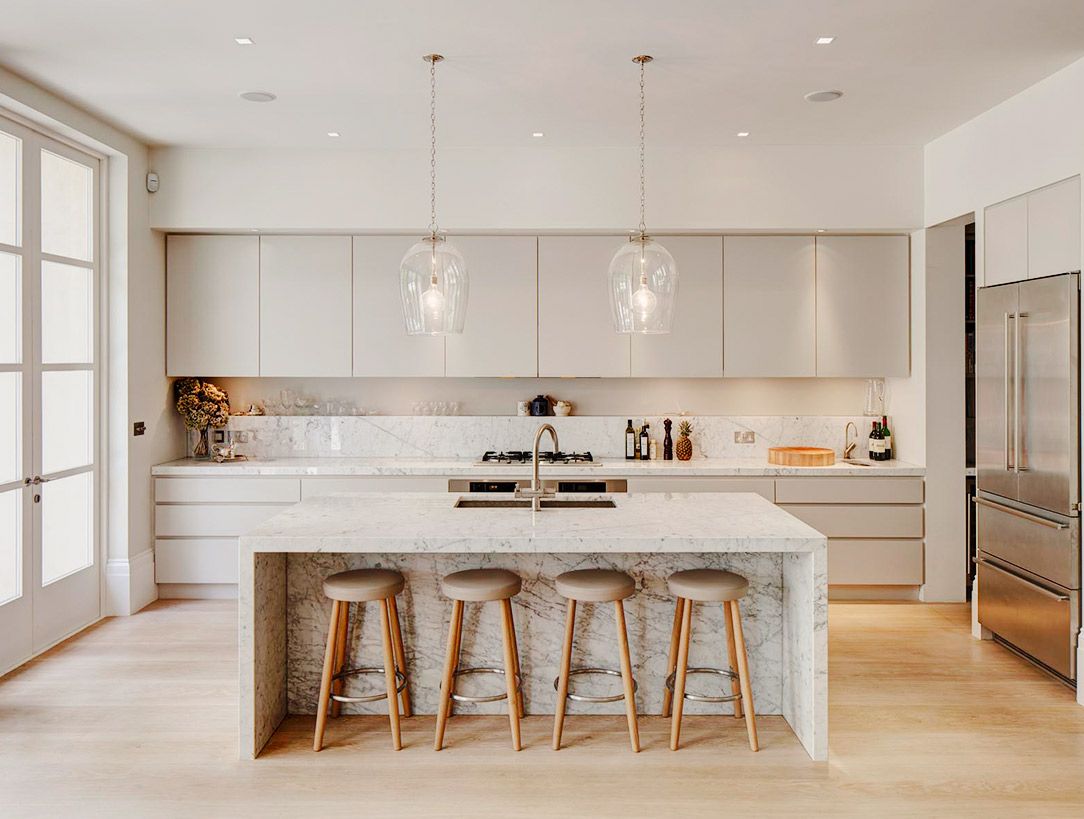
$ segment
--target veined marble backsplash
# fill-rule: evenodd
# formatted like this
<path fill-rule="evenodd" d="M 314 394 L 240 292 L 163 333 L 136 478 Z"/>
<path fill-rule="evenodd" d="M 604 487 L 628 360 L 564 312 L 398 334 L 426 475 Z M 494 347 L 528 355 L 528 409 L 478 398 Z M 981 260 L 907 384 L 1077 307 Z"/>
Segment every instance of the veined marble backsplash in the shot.
<path fill-rule="evenodd" d="M 232 431 L 247 433 L 237 452 L 256 458 L 322 457 L 477 458 L 487 450 L 529 450 L 540 422 L 545 420 L 556 428 L 563 451 L 591 451 L 596 458 L 623 458 L 627 417 L 576 416 L 547 418 L 508 416 L 233 416 L 228 426 Z M 672 435 L 676 441 L 680 420 L 688 420 L 693 427 L 694 458 L 752 458 L 764 460 L 770 446 L 804 445 L 831 448 L 841 457 L 847 421 L 853 421 L 858 429 L 857 457 L 866 457 L 870 418 L 857 416 L 672 416 Z M 647 417 L 652 437 L 661 442 L 664 434 L 663 417 Z M 734 432 L 751 431 L 756 435 L 754 444 L 735 444 Z M 542 446 L 550 448 L 548 436 Z M 633 418 L 637 427 L 642 419 Z"/>

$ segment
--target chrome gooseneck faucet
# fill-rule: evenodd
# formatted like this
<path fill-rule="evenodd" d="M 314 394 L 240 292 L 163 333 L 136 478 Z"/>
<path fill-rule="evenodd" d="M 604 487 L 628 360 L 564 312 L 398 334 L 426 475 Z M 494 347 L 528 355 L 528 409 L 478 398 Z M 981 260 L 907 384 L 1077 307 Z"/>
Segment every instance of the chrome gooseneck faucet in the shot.
<path fill-rule="evenodd" d="M 537 431 L 534 441 L 532 455 L 532 481 L 530 490 L 517 489 L 515 496 L 522 498 L 530 498 L 532 502 L 532 509 L 539 512 L 541 508 L 541 499 L 546 496 L 555 494 L 553 490 L 546 490 L 541 487 L 539 476 L 539 467 L 540 463 L 539 452 L 540 444 L 543 434 L 548 431 L 553 441 L 553 450 L 556 454 L 559 450 L 558 437 L 555 428 L 548 423 L 543 423 Z"/>

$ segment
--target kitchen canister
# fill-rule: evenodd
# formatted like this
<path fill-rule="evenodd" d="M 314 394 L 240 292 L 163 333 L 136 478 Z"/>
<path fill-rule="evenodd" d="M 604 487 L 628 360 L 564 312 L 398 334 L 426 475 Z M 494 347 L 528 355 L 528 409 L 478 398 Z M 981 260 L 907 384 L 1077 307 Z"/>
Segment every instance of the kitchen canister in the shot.
<path fill-rule="evenodd" d="M 516 414 L 519 416 L 529 416 L 531 413 L 530 401 L 522 400 L 517 402 L 517 410 Z"/>

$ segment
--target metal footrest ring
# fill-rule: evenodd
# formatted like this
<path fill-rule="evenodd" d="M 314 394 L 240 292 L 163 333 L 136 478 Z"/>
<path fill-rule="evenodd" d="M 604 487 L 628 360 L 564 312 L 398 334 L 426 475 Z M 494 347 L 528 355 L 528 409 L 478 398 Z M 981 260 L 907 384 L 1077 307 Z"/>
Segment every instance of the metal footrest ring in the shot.
<path fill-rule="evenodd" d="M 566 694 L 568 700 L 590 703 L 606 703 L 624 700 L 625 696 L 623 692 L 612 696 L 599 697 L 575 694 L 570 691 Z M 588 674 L 600 674 L 618 677 L 623 677 L 620 670 L 592 667 L 590 668 L 578 668 L 569 670 L 569 676 Z M 638 684 L 633 677 L 632 684 L 633 692 L 638 691 Z M 559 677 L 554 679 L 554 689 L 559 691 Z"/>
<path fill-rule="evenodd" d="M 455 693 L 454 689 L 450 696 L 452 700 L 457 702 L 480 703 L 496 702 L 507 699 L 507 692 L 486 696 L 469 696 Z M 503 668 L 487 667 L 470 667 L 466 668 L 457 668 L 453 676 L 457 677 L 461 676 L 486 673 L 504 676 L 506 672 Z M 522 681 L 520 675 L 515 675 L 515 688 L 518 693 L 522 687 Z"/>
<path fill-rule="evenodd" d="M 721 696 L 709 696 L 696 694 L 686 691 L 683 698 L 688 701 L 710 703 L 720 703 L 738 701 L 742 698 L 740 693 Z M 699 667 L 694 668 L 686 668 L 686 674 L 713 674 L 733 680 L 739 680 L 738 674 L 730 669 L 726 669 Z M 673 693 L 677 674 L 675 670 L 666 678 L 665 687 Z"/>
<path fill-rule="evenodd" d="M 387 691 L 364 696 L 346 696 L 332 693 L 329 699 L 342 703 L 360 703 L 373 702 L 387 699 Z M 343 680 L 352 676 L 366 674 L 376 674 L 385 675 L 385 669 L 381 667 L 366 667 L 345 670 L 332 677 L 332 682 Z M 407 678 L 403 672 L 396 668 L 395 675 L 397 684 L 396 693 L 401 693 L 407 685 Z"/>

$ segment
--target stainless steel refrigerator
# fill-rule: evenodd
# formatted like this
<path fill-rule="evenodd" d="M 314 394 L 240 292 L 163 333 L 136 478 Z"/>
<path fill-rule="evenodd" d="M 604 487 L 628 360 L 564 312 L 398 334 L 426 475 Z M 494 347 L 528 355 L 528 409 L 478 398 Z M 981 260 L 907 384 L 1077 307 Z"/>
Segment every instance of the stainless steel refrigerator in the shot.
<path fill-rule="evenodd" d="M 977 295 L 976 338 L 976 419 L 978 620 L 998 640 L 1067 681 L 1076 683 L 1076 643 L 1080 625 L 1081 572 L 1079 458 L 1079 273 L 980 288 Z"/>

